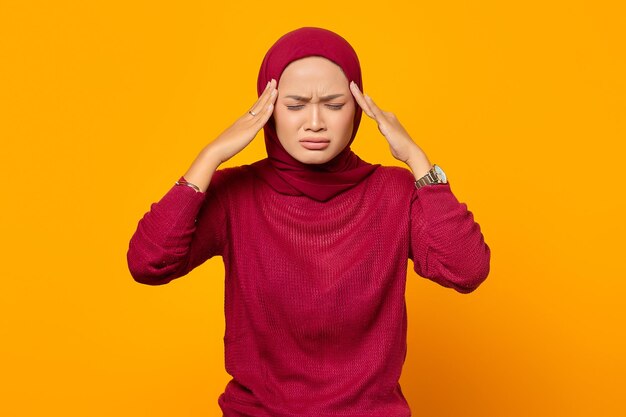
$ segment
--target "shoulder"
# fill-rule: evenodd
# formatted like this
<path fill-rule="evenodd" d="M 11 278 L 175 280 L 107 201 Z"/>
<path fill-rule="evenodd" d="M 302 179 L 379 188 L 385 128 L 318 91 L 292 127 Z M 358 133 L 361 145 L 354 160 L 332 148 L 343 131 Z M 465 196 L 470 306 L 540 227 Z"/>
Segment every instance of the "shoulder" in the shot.
<path fill-rule="evenodd" d="M 381 175 L 385 175 L 389 178 L 398 178 L 400 179 L 413 178 L 413 175 L 410 169 L 401 166 L 387 165 L 381 165 L 378 169 Z"/>
<path fill-rule="evenodd" d="M 407 168 L 396 166 L 390 166 L 380 165 L 374 172 L 366 182 L 366 192 L 368 197 L 382 204 L 391 205 L 385 208 L 385 210 L 392 210 L 391 206 L 396 205 L 399 207 L 408 207 L 414 195 L 415 186 L 414 185 L 414 177 L 411 171 Z"/>
<path fill-rule="evenodd" d="M 243 166 L 227 167 L 221 168 L 215 171 L 211 179 L 209 186 L 209 190 L 220 194 L 228 191 L 232 191 L 242 187 L 247 187 L 253 178 L 252 172 L 245 165 Z"/>
<path fill-rule="evenodd" d="M 399 166 L 389 166 L 381 165 L 376 171 L 376 175 L 375 177 L 376 181 L 383 183 L 394 189 L 401 189 L 406 188 L 410 190 L 414 187 L 415 178 L 411 170 L 407 168 Z"/>

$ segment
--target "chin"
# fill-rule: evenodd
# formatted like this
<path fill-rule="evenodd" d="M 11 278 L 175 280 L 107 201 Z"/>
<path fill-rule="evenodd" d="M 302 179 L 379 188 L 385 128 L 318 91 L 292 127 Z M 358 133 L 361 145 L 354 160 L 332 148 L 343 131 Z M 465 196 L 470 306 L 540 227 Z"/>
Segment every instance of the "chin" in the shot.
<path fill-rule="evenodd" d="M 297 159 L 301 162 L 307 164 L 322 164 L 327 162 L 331 160 L 333 158 L 328 158 L 328 154 L 324 154 L 320 153 L 317 155 L 299 155 L 301 156 L 295 159 Z M 313 150 L 312 153 L 314 152 Z"/>

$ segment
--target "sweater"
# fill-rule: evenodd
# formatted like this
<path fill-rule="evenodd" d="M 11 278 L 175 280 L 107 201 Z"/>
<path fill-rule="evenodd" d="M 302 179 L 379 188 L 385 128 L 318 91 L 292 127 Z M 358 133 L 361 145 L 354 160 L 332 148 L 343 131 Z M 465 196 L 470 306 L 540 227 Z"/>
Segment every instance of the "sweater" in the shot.
<path fill-rule="evenodd" d="M 248 164 L 216 170 L 206 192 L 197 192 L 189 186 L 174 186 L 140 219 L 126 252 L 129 271 L 136 282 L 158 286 L 185 275 L 211 257 L 222 256 L 225 273 L 225 315 L 224 348 L 225 369 L 232 378 L 217 401 L 225 417 L 410 417 L 411 411 L 398 382 L 407 351 L 407 318 L 405 295 L 408 259 L 412 259 L 414 271 L 420 276 L 461 293 L 472 292 L 488 277 L 491 252 L 471 211 L 452 194 L 450 182 L 415 188 L 413 172 L 403 167 L 382 166 L 357 185 L 322 203 L 303 195 L 281 195 L 253 173 Z"/>

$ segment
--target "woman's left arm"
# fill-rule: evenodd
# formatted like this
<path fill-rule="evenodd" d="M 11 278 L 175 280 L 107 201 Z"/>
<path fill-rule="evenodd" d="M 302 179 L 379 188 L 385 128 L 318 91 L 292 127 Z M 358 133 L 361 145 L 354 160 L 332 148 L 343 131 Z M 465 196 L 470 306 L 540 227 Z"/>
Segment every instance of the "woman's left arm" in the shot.
<path fill-rule="evenodd" d="M 473 291 L 489 276 L 491 252 L 485 241 L 479 225 L 465 203 L 460 203 L 452 192 L 449 183 L 428 185 L 414 190 L 411 200 L 409 258 L 413 260 L 415 272 L 443 286 L 452 288 L 461 293 L 468 293 Z"/>
<path fill-rule="evenodd" d="M 413 189 L 410 213 L 410 237 L 409 258 L 414 261 L 414 270 L 420 275 L 462 293 L 468 293 L 474 290 L 485 280 L 489 273 L 491 252 L 489 247 L 485 242 L 480 227 L 465 203 L 460 203 L 452 192 L 449 183 L 443 184 L 433 184 Z M 410 136 L 393 113 L 381 110 L 367 94 L 362 94 L 355 82 L 350 82 L 350 89 L 355 99 L 366 114 L 377 122 L 379 130 L 387 140 L 392 156 L 408 165 L 416 180 L 425 175 L 432 166 L 426 155 Z"/>

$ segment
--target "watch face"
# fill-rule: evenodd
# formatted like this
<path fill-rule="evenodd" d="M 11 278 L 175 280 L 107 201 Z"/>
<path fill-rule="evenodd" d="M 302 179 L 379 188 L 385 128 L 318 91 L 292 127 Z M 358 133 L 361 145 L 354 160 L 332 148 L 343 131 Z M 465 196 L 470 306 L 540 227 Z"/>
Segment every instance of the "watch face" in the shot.
<path fill-rule="evenodd" d="M 442 183 L 447 183 L 447 179 L 446 175 L 442 169 L 437 165 L 434 166 L 434 167 L 438 177 L 441 179 Z"/>

